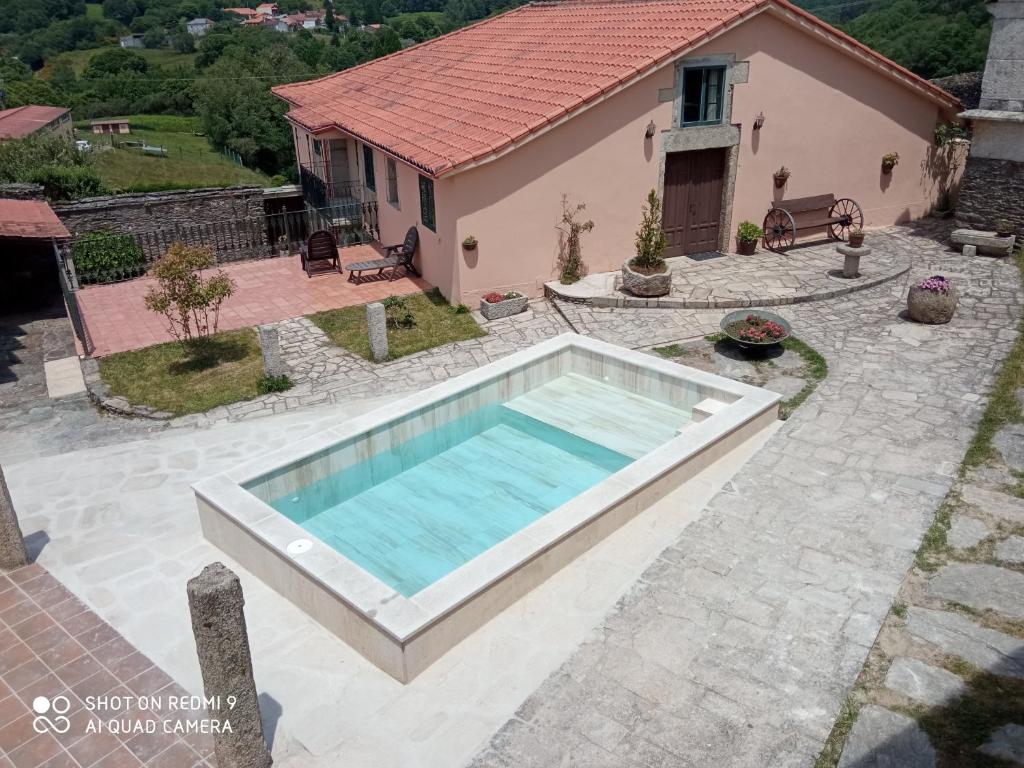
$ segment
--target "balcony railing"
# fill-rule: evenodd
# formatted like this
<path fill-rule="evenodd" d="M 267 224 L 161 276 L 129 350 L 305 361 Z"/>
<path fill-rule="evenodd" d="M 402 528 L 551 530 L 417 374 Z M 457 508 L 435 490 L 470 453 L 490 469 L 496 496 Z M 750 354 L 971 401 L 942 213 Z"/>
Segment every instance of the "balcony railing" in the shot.
<path fill-rule="evenodd" d="M 324 181 L 325 172 L 318 172 L 315 167 L 301 166 L 300 171 L 300 180 L 304 198 L 309 206 L 319 208 L 335 205 L 343 205 L 376 201 L 376 196 L 372 190 L 365 188 L 361 182 L 348 180 L 342 181 Z"/>

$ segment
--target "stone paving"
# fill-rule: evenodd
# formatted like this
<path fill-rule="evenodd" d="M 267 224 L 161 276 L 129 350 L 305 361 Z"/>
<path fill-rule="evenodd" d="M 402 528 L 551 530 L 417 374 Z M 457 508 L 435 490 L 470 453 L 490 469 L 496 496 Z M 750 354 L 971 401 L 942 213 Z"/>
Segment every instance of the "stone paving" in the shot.
<path fill-rule="evenodd" d="M 579 650 L 524 705 L 471 764 L 476 768 L 535 765 L 680 766 L 808 766 L 819 752 L 881 626 L 927 526 L 950 487 L 1000 363 L 1012 344 L 1022 295 L 1015 265 L 1005 260 L 966 259 L 905 229 L 893 243 L 913 262 L 913 280 L 942 272 L 963 290 L 959 312 L 949 326 L 920 326 L 903 319 L 906 279 L 828 302 L 781 307 L 797 334 L 827 357 L 830 375 L 784 426 L 647 572 Z M 665 328 L 705 328 L 714 317 L 687 310 L 634 311 L 561 306 L 576 329 L 607 338 L 660 341 Z"/>
<path fill-rule="evenodd" d="M 596 306 L 708 309 L 780 305 L 828 299 L 875 286 L 898 277 L 906 272 L 911 263 L 905 248 L 891 246 L 906 239 L 908 227 L 892 227 L 871 231 L 864 244 L 872 250 L 862 258 L 859 277 L 849 279 L 841 278 L 844 257 L 836 253 L 836 242 L 818 242 L 780 253 L 760 249 L 753 257 L 730 254 L 708 254 L 697 258 L 679 257 L 666 260 L 672 275 L 672 290 L 667 296 L 650 299 L 635 297 L 621 290 L 621 274 L 617 272 L 594 273 L 571 285 L 563 286 L 557 280 L 547 284 L 548 293 L 557 298 L 580 301 Z M 917 232 L 942 231 L 942 226 L 927 220 L 915 226 Z"/>
<path fill-rule="evenodd" d="M 1007 448 L 981 467 L 970 469 L 964 479 L 955 484 L 949 498 L 953 513 L 944 545 L 928 545 L 900 589 L 899 606 L 886 619 L 851 698 L 855 706 L 863 706 L 843 750 L 838 768 L 913 764 L 930 768 L 940 765 L 992 765 L 984 756 L 1000 758 L 999 765 L 1024 765 L 1024 606 L 1024 577 L 1019 556 L 1024 528 L 1024 500 L 1007 491 L 1018 486 L 1019 444 L 1007 437 L 1020 429 L 1012 424 L 999 431 L 993 444 Z M 911 764 L 902 762 L 906 754 L 901 745 L 911 738 L 921 747 Z M 960 738 L 943 751 L 941 743 L 950 731 Z M 918 722 L 932 724 L 928 733 Z M 894 718 L 901 720 L 898 728 L 891 727 Z"/>

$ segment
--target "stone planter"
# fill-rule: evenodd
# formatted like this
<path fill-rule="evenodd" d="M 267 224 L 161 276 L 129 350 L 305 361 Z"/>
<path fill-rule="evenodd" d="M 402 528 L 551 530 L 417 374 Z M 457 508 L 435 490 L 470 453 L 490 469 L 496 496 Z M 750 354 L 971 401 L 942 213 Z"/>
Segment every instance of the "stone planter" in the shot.
<path fill-rule="evenodd" d="M 482 315 L 488 320 L 495 320 L 511 316 L 525 311 L 528 303 L 528 299 L 525 295 L 517 298 L 505 299 L 499 302 L 491 303 L 481 299 L 480 304 L 480 310 Z"/>
<path fill-rule="evenodd" d="M 757 244 L 757 240 L 751 241 L 737 240 L 738 244 L 737 253 L 740 255 L 750 256 L 755 254 Z"/>
<path fill-rule="evenodd" d="M 636 296 L 647 297 L 654 297 L 667 295 L 671 289 L 671 272 L 666 268 L 666 272 L 647 275 L 634 271 L 630 266 L 628 261 L 622 265 L 622 287 L 628 292 Z"/>
<path fill-rule="evenodd" d="M 958 303 L 959 294 L 956 288 L 951 287 L 947 293 L 941 293 L 921 288 L 915 285 L 909 289 L 908 300 L 908 313 L 911 319 L 917 322 L 929 324 L 939 324 L 948 323 L 952 318 Z"/>

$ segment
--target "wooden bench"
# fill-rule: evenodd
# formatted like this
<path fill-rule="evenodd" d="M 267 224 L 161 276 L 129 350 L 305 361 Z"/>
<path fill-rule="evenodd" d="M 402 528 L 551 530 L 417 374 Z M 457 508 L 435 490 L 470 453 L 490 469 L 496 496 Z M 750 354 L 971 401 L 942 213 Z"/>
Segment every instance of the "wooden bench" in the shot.
<path fill-rule="evenodd" d="M 830 240 L 847 240 L 850 230 L 862 227 L 864 219 L 862 210 L 855 200 L 847 198 L 836 199 L 833 193 L 779 201 L 771 204 L 763 223 L 765 248 L 776 251 L 792 246 L 796 240 L 798 229 L 807 229 L 827 227 Z"/>

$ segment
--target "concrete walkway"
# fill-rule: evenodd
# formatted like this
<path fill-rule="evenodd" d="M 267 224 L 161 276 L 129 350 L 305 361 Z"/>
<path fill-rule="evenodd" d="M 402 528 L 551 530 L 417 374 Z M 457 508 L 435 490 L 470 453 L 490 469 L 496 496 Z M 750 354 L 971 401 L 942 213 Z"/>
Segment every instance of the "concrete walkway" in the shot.
<path fill-rule="evenodd" d="M 701 518 L 667 549 L 576 653 L 531 696 L 472 763 L 474 768 L 520 766 L 808 766 L 814 762 L 877 634 L 923 534 L 945 494 L 974 429 L 999 363 L 1012 344 L 1022 294 L 1015 265 L 1006 260 L 964 259 L 936 242 L 901 235 L 914 280 L 942 272 L 962 287 L 961 307 L 950 326 L 926 327 L 901 319 L 905 280 L 842 299 L 781 309 L 796 333 L 827 356 L 830 376 L 734 480 L 734 489 L 718 494 Z M 696 322 L 689 310 L 633 312 L 562 307 L 578 330 L 634 340 L 660 337 L 663 327 Z"/>

